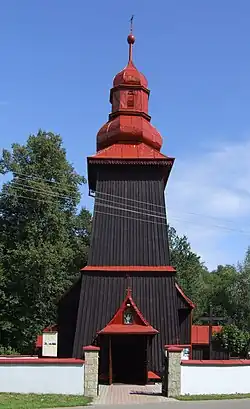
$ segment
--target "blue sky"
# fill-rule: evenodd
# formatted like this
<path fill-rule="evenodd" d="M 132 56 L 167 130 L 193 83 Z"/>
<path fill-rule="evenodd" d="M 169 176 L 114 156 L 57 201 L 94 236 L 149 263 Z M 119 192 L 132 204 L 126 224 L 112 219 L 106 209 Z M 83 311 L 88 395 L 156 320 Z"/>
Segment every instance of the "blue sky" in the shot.
<path fill-rule="evenodd" d="M 162 133 L 164 140 L 163 153 L 176 157 L 174 169 L 169 182 L 167 197 L 170 224 L 174 226 L 180 234 L 187 234 L 195 251 L 199 253 L 210 269 L 218 264 L 234 263 L 242 259 L 250 240 L 250 51 L 249 0 L 161 0 L 149 1 L 129 0 L 125 2 L 93 0 L 89 2 L 81 0 L 2 0 L 0 18 L 0 50 L 1 54 L 0 75 L 0 148 L 9 148 L 12 142 L 24 143 L 30 133 L 35 133 L 39 128 L 56 132 L 62 135 L 69 159 L 80 173 L 86 174 L 86 156 L 95 153 L 95 138 L 98 130 L 107 119 L 109 111 L 109 92 L 113 76 L 124 67 L 127 61 L 127 38 L 130 14 L 135 14 L 135 32 L 136 40 L 134 59 L 137 66 L 147 77 L 151 91 L 150 110 L 153 125 Z M 81 204 L 91 207 L 92 203 L 84 189 Z"/>

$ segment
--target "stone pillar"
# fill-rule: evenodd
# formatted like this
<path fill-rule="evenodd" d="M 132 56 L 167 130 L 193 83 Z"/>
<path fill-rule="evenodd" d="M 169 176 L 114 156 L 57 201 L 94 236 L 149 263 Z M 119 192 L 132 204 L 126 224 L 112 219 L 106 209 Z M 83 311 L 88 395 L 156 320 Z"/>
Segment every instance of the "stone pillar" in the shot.
<path fill-rule="evenodd" d="M 98 396 L 99 392 L 98 380 L 99 358 L 99 354 L 100 348 L 95 346 L 85 346 L 87 347 L 83 347 L 83 349 L 85 356 L 84 382 L 84 395 L 87 397 L 94 397 Z"/>
<path fill-rule="evenodd" d="M 175 397 L 180 396 L 181 392 L 181 357 L 183 348 L 182 348 L 177 345 L 176 346 L 172 345 L 173 346 L 169 345 L 165 347 L 165 353 L 167 364 L 165 370 L 167 373 L 165 374 L 166 378 L 167 386 L 166 384 L 167 390 L 167 396 L 170 397 Z"/>

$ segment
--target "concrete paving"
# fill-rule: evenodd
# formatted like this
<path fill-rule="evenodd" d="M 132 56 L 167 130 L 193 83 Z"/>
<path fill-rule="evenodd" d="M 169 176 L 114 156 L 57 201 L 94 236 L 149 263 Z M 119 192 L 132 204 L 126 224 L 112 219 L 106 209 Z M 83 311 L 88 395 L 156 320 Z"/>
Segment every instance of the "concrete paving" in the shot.
<path fill-rule="evenodd" d="M 93 405 L 106 405 L 129 404 L 137 404 L 156 403 L 165 402 L 169 399 L 161 395 L 162 389 L 161 384 L 139 386 L 135 385 L 124 385 L 114 384 L 110 386 L 104 385 L 99 385 L 99 396 L 93 401 Z"/>

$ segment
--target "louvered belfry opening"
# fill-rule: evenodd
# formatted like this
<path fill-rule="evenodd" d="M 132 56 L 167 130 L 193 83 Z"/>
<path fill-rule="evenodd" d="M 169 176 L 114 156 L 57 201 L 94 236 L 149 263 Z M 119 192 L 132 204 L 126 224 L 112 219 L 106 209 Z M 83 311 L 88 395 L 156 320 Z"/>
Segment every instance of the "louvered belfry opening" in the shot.
<path fill-rule="evenodd" d="M 180 328 L 175 271 L 170 265 L 165 197 L 165 188 L 175 159 L 161 153 L 162 139 L 160 134 L 152 125 L 148 110 L 149 93 L 145 76 L 138 71 L 132 59 L 132 49 L 135 39 L 132 33 L 128 36 L 129 50 L 129 60 L 127 66 L 114 78 L 110 96 L 112 107 L 108 121 L 102 126 L 97 135 L 97 153 L 88 158 L 88 178 L 89 188 L 95 198 L 91 244 L 87 266 L 82 269 L 82 274 L 74 292 L 79 298 L 73 300 L 70 292 L 59 302 L 59 354 L 81 358 L 83 346 L 94 344 L 100 346 L 100 364 L 99 373 L 100 381 L 143 383 L 147 382 L 149 373 L 154 373 L 156 377 L 162 377 L 164 361 L 164 345 L 176 344 L 180 342 Z M 123 304 L 128 289 L 130 288 L 135 310 L 144 319 L 128 326 L 122 318 L 114 326 L 113 321 Z M 147 325 L 155 331 L 146 330 Z"/>

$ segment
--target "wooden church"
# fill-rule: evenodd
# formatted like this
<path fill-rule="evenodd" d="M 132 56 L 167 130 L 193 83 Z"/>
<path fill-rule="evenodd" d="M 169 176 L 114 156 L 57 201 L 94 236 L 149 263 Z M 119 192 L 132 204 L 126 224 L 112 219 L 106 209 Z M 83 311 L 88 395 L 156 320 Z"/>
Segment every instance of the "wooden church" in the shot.
<path fill-rule="evenodd" d="M 58 356 L 82 358 L 84 346 L 95 345 L 100 347 L 99 378 L 108 382 L 145 383 L 151 378 L 161 378 L 164 365 L 164 345 L 191 345 L 192 314 L 193 304 L 184 294 L 176 282 L 176 271 L 170 264 L 167 222 L 165 202 L 165 188 L 175 159 L 161 153 L 162 135 L 153 127 L 148 110 L 149 95 L 148 82 L 144 75 L 138 71 L 133 62 L 132 54 L 135 38 L 131 32 L 128 37 L 129 57 L 127 66 L 115 76 L 110 94 L 111 112 L 108 120 L 97 133 L 97 153 L 88 158 L 88 178 L 89 188 L 95 200 L 91 244 L 87 266 L 81 270 L 81 278 L 64 296 L 59 303 L 57 327 L 58 331 Z"/>

